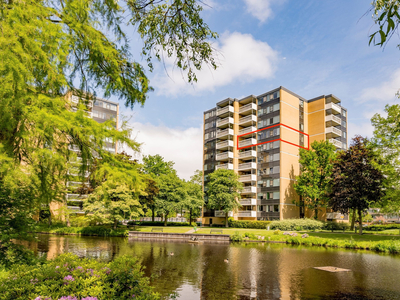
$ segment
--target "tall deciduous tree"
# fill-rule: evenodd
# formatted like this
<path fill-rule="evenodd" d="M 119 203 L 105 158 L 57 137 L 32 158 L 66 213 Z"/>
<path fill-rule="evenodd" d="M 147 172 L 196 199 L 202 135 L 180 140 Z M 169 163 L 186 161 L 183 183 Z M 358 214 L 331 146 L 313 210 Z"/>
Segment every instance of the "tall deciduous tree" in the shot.
<path fill-rule="evenodd" d="M 240 192 L 243 188 L 242 182 L 239 182 L 239 175 L 232 170 L 219 169 L 209 174 L 209 180 L 207 186 L 208 204 L 209 208 L 214 209 L 223 210 L 225 213 L 225 226 L 228 227 L 228 216 L 229 212 L 237 210 L 241 206 L 239 202 L 240 198 Z"/>
<path fill-rule="evenodd" d="M 351 145 L 347 151 L 340 152 L 337 159 L 334 163 L 332 175 L 332 185 L 329 204 L 334 211 L 339 211 L 347 214 L 351 208 L 358 215 L 359 223 L 359 233 L 362 234 L 362 218 L 363 212 L 367 210 L 371 204 L 379 203 L 384 195 L 383 186 L 384 188 L 384 177 L 382 173 L 376 165 L 378 157 L 367 144 L 369 142 L 361 136 L 357 136 L 352 139 Z"/>
<path fill-rule="evenodd" d="M 204 203 L 203 191 L 202 184 L 202 171 L 196 170 L 194 175 L 190 177 L 190 181 L 185 182 L 185 186 L 187 195 L 183 202 L 183 206 L 189 213 L 189 223 L 192 223 L 193 216 L 199 217 L 201 213 L 201 209 Z"/>
<path fill-rule="evenodd" d="M 385 189 L 385 195 L 381 204 L 382 212 L 393 213 L 399 213 L 400 209 L 400 105 L 396 104 L 397 105 L 386 105 L 385 110 L 386 116 L 382 116 L 379 114 L 375 114 L 371 120 L 372 124 L 374 127 L 374 133 L 371 142 L 374 151 L 380 156 L 383 163 L 379 164 L 378 166 L 386 176 L 386 181 L 387 185 Z"/>
<path fill-rule="evenodd" d="M 157 183 L 159 190 L 159 192 L 155 198 L 156 208 L 157 211 L 164 216 L 164 226 L 167 226 L 167 220 L 170 213 L 174 211 L 178 211 L 183 206 L 183 202 L 187 196 L 186 190 L 183 181 L 179 177 L 174 174 L 168 174 L 166 175 L 160 175 L 157 179 Z"/>
<path fill-rule="evenodd" d="M 303 205 L 308 208 L 314 210 L 314 218 L 318 219 L 318 212 L 320 208 L 327 207 L 329 197 L 328 197 L 333 165 L 333 161 L 336 157 L 335 148 L 332 144 L 327 141 L 314 141 L 311 145 L 311 150 L 300 149 L 300 175 L 295 179 L 297 180 L 294 186 L 295 191 L 302 197 L 302 202 L 297 202 L 296 205 Z"/>

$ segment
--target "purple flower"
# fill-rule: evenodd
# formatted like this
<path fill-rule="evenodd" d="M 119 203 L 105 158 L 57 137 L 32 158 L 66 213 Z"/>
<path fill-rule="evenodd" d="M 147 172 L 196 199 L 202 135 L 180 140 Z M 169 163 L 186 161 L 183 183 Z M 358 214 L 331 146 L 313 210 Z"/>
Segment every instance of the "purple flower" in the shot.
<path fill-rule="evenodd" d="M 75 269 L 78 270 L 82 270 L 84 269 L 80 266 L 79 266 Z"/>
<path fill-rule="evenodd" d="M 297 235 L 297 233 L 292 233 L 290 234 L 292 237 L 296 237 Z"/>
<path fill-rule="evenodd" d="M 57 269 L 61 267 L 59 266 L 54 267 Z"/>
<path fill-rule="evenodd" d="M 74 296 L 64 296 L 58 299 L 59 300 L 79 300 Z"/>
<path fill-rule="evenodd" d="M 91 269 L 87 269 L 87 273 L 91 273 L 92 277 L 93 275 L 93 271 L 95 270 Z"/>
<path fill-rule="evenodd" d="M 111 273 L 111 269 L 107 267 L 106 267 L 102 269 L 106 271 L 105 272 L 107 275 Z"/>
<path fill-rule="evenodd" d="M 64 264 L 64 267 L 67 267 L 68 265 L 68 263 Z"/>
<path fill-rule="evenodd" d="M 67 275 L 69 276 L 64 277 L 64 284 L 68 284 L 70 282 L 74 281 L 74 279 L 71 275 Z"/>
<path fill-rule="evenodd" d="M 134 293 L 132 296 L 132 298 L 135 298 L 136 297 Z"/>
<path fill-rule="evenodd" d="M 84 298 L 80 299 L 82 300 L 98 300 L 98 298 L 96 297 L 86 297 Z"/>
<path fill-rule="evenodd" d="M 30 282 L 31 284 L 35 284 L 39 282 L 37 278 L 33 279 L 31 279 Z"/>
<path fill-rule="evenodd" d="M 309 235 L 305 233 L 306 234 L 304 234 L 300 237 L 305 238 L 309 237 Z"/>
<path fill-rule="evenodd" d="M 290 233 L 288 232 L 284 232 L 283 235 L 290 235 Z"/>
<path fill-rule="evenodd" d="M 51 297 L 47 297 L 39 296 L 38 297 L 33 300 L 52 300 Z"/>

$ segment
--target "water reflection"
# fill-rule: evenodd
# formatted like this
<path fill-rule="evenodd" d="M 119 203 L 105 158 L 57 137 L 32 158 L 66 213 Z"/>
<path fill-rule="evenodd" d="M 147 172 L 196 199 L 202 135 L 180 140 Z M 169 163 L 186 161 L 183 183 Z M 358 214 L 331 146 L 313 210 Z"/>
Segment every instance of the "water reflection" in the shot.
<path fill-rule="evenodd" d="M 45 255 L 50 259 L 63 252 L 71 252 L 83 257 L 92 257 L 108 261 L 119 255 L 133 255 L 138 257 L 145 268 L 144 273 L 151 278 L 151 282 L 155 289 L 164 296 L 177 292 L 180 299 L 328 299 L 400 299 L 400 287 L 397 282 L 400 274 L 400 258 L 395 256 L 380 255 L 363 251 L 340 251 L 332 249 L 299 247 L 294 247 L 278 244 L 189 244 L 185 242 L 131 240 L 120 238 L 108 238 L 40 235 L 37 241 L 29 246 L 40 255 Z M 318 266 L 332 266 L 350 269 L 353 272 L 341 273 L 331 273 L 313 269 Z M 228 257 L 229 263 L 223 262 Z M 172 251 L 175 256 L 169 256 Z"/>

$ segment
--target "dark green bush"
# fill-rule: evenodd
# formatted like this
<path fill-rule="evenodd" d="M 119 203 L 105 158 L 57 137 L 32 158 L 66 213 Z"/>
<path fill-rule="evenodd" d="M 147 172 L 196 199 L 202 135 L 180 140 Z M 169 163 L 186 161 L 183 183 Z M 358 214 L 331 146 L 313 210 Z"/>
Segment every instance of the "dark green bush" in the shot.
<path fill-rule="evenodd" d="M 80 300 L 89 299 L 94 300 L 113 299 L 118 300 L 135 298 L 133 299 L 151 300 L 160 299 L 159 295 L 155 294 L 149 284 L 148 278 L 144 277 L 141 267 L 136 258 L 126 256 L 118 257 L 110 263 L 99 262 L 93 259 L 81 259 L 77 256 L 72 254 L 64 254 L 51 261 L 49 261 L 42 265 L 29 266 L 25 265 L 17 265 L 8 272 L 8 278 L 3 279 L 0 289 L 0 299 L 3 300 L 51 299 L 55 300 L 60 299 L 72 299 Z"/>
<path fill-rule="evenodd" d="M 242 228 L 261 229 L 266 229 L 267 227 L 271 222 L 269 221 L 252 221 L 234 220 L 233 218 L 229 218 L 228 221 L 228 223 L 229 227 L 236 228 Z"/>
<path fill-rule="evenodd" d="M 137 223 L 132 225 L 149 226 L 164 226 L 164 222 L 160 221 L 154 221 L 156 222 L 148 221 L 140 221 L 142 222 L 133 221 Z M 167 222 L 167 226 L 190 226 L 188 222 Z M 129 225 L 130 225 L 129 223 L 132 222 L 131 220 L 130 222 L 129 220 L 128 224 Z"/>
<path fill-rule="evenodd" d="M 365 230 L 376 231 L 382 231 L 392 229 L 400 229 L 400 224 L 385 224 L 383 225 L 371 225 L 364 227 Z"/>
<path fill-rule="evenodd" d="M 289 219 L 285 220 L 273 221 L 269 224 L 271 230 L 280 229 L 278 230 L 285 231 L 306 230 L 319 230 L 323 228 L 324 227 L 324 223 L 320 221 L 309 219 Z"/>
<path fill-rule="evenodd" d="M 129 231 L 125 228 L 113 229 L 111 227 L 101 226 L 74 227 L 65 227 L 67 226 L 59 227 L 55 227 L 51 226 L 51 227 L 41 225 L 36 227 L 35 230 L 37 232 L 44 232 L 56 234 L 77 234 L 91 236 L 128 236 Z"/>
<path fill-rule="evenodd" d="M 330 222 L 326 222 L 324 225 L 323 229 L 328 230 L 334 231 L 335 230 L 348 230 L 350 227 L 351 226 L 347 223 Z"/>

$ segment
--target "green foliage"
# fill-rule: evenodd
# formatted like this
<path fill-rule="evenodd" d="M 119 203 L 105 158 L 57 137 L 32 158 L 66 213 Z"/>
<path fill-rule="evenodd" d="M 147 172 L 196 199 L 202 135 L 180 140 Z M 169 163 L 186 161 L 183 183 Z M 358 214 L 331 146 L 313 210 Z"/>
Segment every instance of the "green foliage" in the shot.
<path fill-rule="evenodd" d="M 376 231 L 382 231 L 392 229 L 400 229 L 400 224 L 385 224 L 383 225 L 371 225 L 364 227 L 365 230 Z"/>
<path fill-rule="evenodd" d="M 155 199 L 155 204 L 157 212 L 163 215 L 165 220 L 165 224 L 170 213 L 179 210 L 183 205 L 183 200 L 187 197 L 187 193 L 185 187 L 184 182 L 175 175 L 171 173 L 167 175 L 160 175 L 157 179 L 157 184 L 159 188 L 159 192 Z"/>
<path fill-rule="evenodd" d="M 84 227 L 96 225 L 96 220 L 92 217 L 77 215 L 71 215 L 69 218 L 70 225 L 73 227 Z"/>
<path fill-rule="evenodd" d="M 348 223 L 342 222 L 326 222 L 324 225 L 323 229 L 334 231 L 335 230 L 347 230 L 351 227 L 350 226 Z"/>
<path fill-rule="evenodd" d="M 296 176 L 296 181 L 294 185 L 295 192 L 303 197 L 299 201 L 294 200 L 294 203 L 300 206 L 304 206 L 315 211 L 314 214 L 314 218 L 318 219 L 318 212 L 319 208 L 327 207 L 328 202 L 329 186 L 331 181 L 331 177 L 333 165 L 332 163 L 336 156 L 335 150 L 335 146 L 328 141 L 314 141 L 311 145 L 311 150 L 300 149 L 299 153 L 300 157 L 300 176 Z"/>
<path fill-rule="evenodd" d="M 138 223 L 138 225 L 143 226 L 165 226 L 165 223 L 161 221 L 157 221 L 153 222 L 149 221 L 142 221 Z M 189 226 L 191 225 L 187 222 L 167 222 L 167 226 Z"/>
<path fill-rule="evenodd" d="M 398 0 L 374 0 L 372 3 L 372 8 L 370 9 L 374 11 L 373 17 L 379 29 L 370 35 L 369 44 L 373 43 L 373 45 L 384 46 L 396 32 L 400 21 L 400 17 L 399 13 L 400 3 Z"/>
<path fill-rule="evenodd" d="M 105 236 L 118 237 L 116 236 L 123 237 L 128 236 L 129 230 L 125 229 L 127 228 L 114 229 L 110 227 L 102 226 L 95 226 L 77 227 L 55 226 L 40 225 L 35 227 L 35 231 L 45 233 L 58 234 L 63 235 L 74 234 L 86 236 Z"/>
<path fill-rule="evenodd" d="M 240 191 L 243 190 L 243 186 L 241 182 L 239 182 L 239 175 L 232 170 L 222 169 L 218 169 L 209 175 L 209 179 L 207 187 L 208 203 L 208 207 L 212 209 L 223 210 L 226 214 L 226 227 L 228 227 L 228 212 L 236 210 L 241 206 L 239 202 L 240 198 Z"/>
<path fill-rule="evenodd" d="M 374 130 L 373 137 L 371 141 L 371 145 L 373 149 L 379 156 L 382 162 L 376 166 L 386 175 L 385 194 L 382 203 L 377 203 L 377 207 L 381 207 L 381 211 L 391 213 L 400 211 L 400 139 L 400 105 L 396 104 L 394 105 L 386 105 L 385 108 L 386 117 L 376 113 L 371 120 Z"/>
<path fill-rule="evenodd" d="M 384 177 L 381 171 L 377 166 L 379 162 L 379 158 L 368 145 L 368 140 L 359 135 L 352 139 L 352 143 L 348 150 L 340 152 L 337 161 L 335 161 L 332 176 L 332 188 L 329 203 L 333 211 L 338 211 L 342 213 L 348 213 L 351 208 L 358 212 L 359 220 L 359 230 L 362 235 L 362 215 L 364 211 L 376 203 L 379 203 L 384 194 Z"/>
<path fill-rule="evenodd" d="M 310 219 L 288 219 L 286 220 L 272 221 L 269 226 L 271 230 L 277 229 L 283 231 L 308 230 L 319 230 L 323 228 L 324 226 L 324 222 L 319 221 Z"/>
<path fill-rule="evenodd" d="M 270 221 L 253 221 L 239 220 L 235 220 L 232 218 L 228 218 L 228 223 L 229 227 L 236 228 L 243 228 L 262 229 L 267 229 L 268 225 L 272 222 Z"/>
<path fill-rule="evenodd" d="M 190 181 L 184 182 L 185 187 L 186 191 L 186 196 L 183 201 L 183 208 L 188 211 L 189 223 L 192 223 L 192 219 L 195 218 L 200 217 L 201 213 L 201 209 L 204 203 L 202 184 L 202 171 L 196 170 L 194 175 L 191 177 Z"/>
<path fill-rule="evenodd" d="M 98 299 L 131 299 L 133 295 L 135 299 L 149 300 L 152 299 L 159 299 L 158 295 L 153 293 L 149 283 L 149 279 L 143 276 L 143 273 L 137 259 L 132 257 L 124 256 L 115 258 L 111 263 L 105 263 L 99 262 L 93 259 L 80 259 L 78 256 L 70 254 L 63 254 L 54 259 L 43 264 L 34 266 L 20 265 L 13 267 L 9 272 L 9 277 L 0 284 L 0 299 L 4 300 L 19 299 L 23 300 L 28 299 L 35 299 L 38 297 L 55 299 L 59 299 L 64 296 L 74 296 L 78 299 L 82 299 L 86 297 L 95 297 Z"/>
<path fill-rule="evenodd" d="M 176 174 L 176 170 L 173 168 L 175 163 L 172 161 L 164 161 L 164 157 L 163 157 L 158 154 L 154 155 L 143 156 L 143 169 L 145 173 L 153 176 L 157 177 L 161 175 Z"/>
<path fill-rule="evenodd" d="M 84 210 L 90 212 L 90 216 L 97 220 L 101 220 L 101 222 L 105 224 L 109 223 L 113 223 L 115 229 L 118 223 L 118 222 L 129 219 L 133 219 L 140 216 L 143 212 L 141 206 L 135 193 L 130 187 L 113 181 L 106 181 L 94 191 L 94 193 L 90 195 L 84 203 Z"/>
<path fill-rule="evenodd" d="M 235 242 L 239 242 L 243 241 L 243 237 L 241 233 L 237 231 L 236 230 L 234 234 L 230 236 L 231 241 Z"/>

